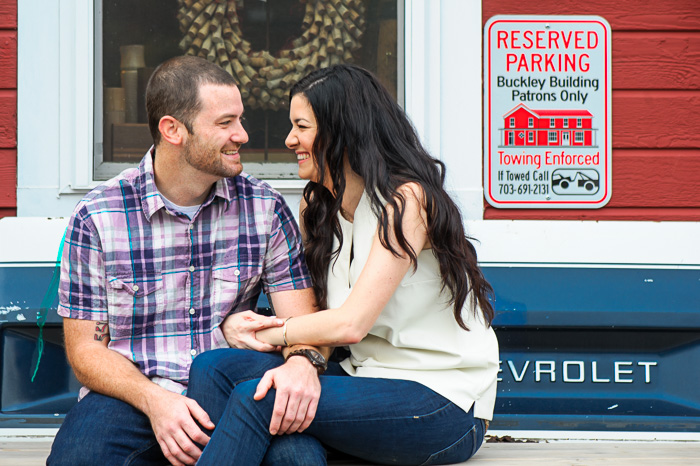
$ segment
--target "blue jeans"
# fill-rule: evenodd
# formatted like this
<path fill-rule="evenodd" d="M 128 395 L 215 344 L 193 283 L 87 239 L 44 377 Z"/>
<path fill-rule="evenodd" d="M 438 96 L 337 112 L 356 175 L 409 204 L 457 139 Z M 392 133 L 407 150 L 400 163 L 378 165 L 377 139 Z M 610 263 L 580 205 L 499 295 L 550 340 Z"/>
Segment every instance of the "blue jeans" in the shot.
<path fill-rule="evenodd" d="M 140 411 L 128 404 L 114 398 L 92 392 L 87 395 L 69 411 L 53 443 L 47 465 L 92 466 L 99 464 L 106 466 L 119 465 L 170 465 L 164 456 L 152 430 L 148 417 Z M 273 443 L 262 463 L 269 466 L 284 464 L 287 458 L 297 456 L 299 448 L 303 451 L 302 459 L 311 458 L 314 462 L 318 456 L 325 458 L 325 451 L 315 439 L 308 437 L 292 440 L 291 436 L 281 437 Z"/>
<path fill-rule="evenodd" d="M 321 376 L 322 393 L 315 419 L 303 435 L 315 437 L 323 444 L 339 451 L 374 463 L 412 465 L 446 464 L 466 461 L 479 449 L 485 433 L 484 420 L 473 418 L 473 409 L 468 414 L 445 398 L 419 383 L 403 380 L 353 377 L 346 375 L 337 364 L 331 364 L 325 375 Z M 216 430 L 197 465 L 217 465 L 232 464 L 248 466 L 261 464 L 272 441 L 281 437 L 270 435 L 268 430 L 276 391 L 271 390 L 263 400 L 254 402 L 253 398 L 259 378 L 237 378 L 241 367 L 255 366 L 256 362 L 270 364 L 282 362 L 280 356 L 243 350 L 226 349 L 205 352 L 195 360 L 191 370 L 189 395 L 210 412 L 219 412 Z"/>

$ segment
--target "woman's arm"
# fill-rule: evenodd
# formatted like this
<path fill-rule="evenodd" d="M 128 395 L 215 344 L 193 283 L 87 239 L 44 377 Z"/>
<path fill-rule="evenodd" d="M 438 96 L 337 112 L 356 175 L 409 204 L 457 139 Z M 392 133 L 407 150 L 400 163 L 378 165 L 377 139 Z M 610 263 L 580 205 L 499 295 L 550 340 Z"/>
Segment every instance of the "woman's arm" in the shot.
<path fill-rule="evenodd" d="M 411 266 L 410 260 L 404 252 L 399 258 L 382 245 L 376 232 L 368 259 L 348 299 L 338 308 L 292 318 L 286 322 L 286 340 L 288 345 L 297 344 L 305 344 L 325 346 L 336 346 L 357 343 L 365 337 L 386 305 Z M 405 210 L 402 224 L 404 236 L 412 248 L 418 253 L 424 248 L 428 240 L 422 188 L 418 184 L 411 183 L 403 186 L 399 189 L 405 200 Z M 257 332 L 256 339 L 275 345 L 284 345 L 283 328 L 271 328 Z M 392 226 L 393 212 L 388 205 L 391 245 L 399 251 Z"/>

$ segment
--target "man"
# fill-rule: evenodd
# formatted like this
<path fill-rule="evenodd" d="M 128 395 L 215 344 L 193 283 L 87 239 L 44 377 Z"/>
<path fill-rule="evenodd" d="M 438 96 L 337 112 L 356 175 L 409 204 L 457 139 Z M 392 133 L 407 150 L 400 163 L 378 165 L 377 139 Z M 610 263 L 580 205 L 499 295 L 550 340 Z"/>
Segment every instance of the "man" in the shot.
<path fill-rule="evenodd" d="M 185 396 L 191 362 L 197 354 L 210 349 L 231 346 L 261 351 L 277 350 L 256 340 L 254 331 L 282 324 L 284 318 L 315 311 L 315 301 L 303 257 L 298 227 L 282 197 L 263 183 L 243 173 L 239 149 L 249 138 L 242 125 L 244 108 L 234 79 L 219 67 L 199 58 L 184 56 L 168 60 L 155 70 L 146 90 L 148 118 L 154 145 L 139 165 L 100 185 L 80 202 L 71 217 L 64 247 L 58 313 L 63 316 L 67 356 L 79 381 L 84 384 L 80 401 L 67 415 L 52 448 L 48 464 L 163 464 L 194 464 L 209 439 L 205 431 L 215 427 L 204 410 Z M 280 407 L 269 428 L 282 434 L 303 430 L 313 417 L 320 392 L 317 370 L 308 358 L 296 357 L 270 372 Z M 261 288 L 268 292 L 278 317 L 265 317 L 246 310 L 254 308 Z"/>

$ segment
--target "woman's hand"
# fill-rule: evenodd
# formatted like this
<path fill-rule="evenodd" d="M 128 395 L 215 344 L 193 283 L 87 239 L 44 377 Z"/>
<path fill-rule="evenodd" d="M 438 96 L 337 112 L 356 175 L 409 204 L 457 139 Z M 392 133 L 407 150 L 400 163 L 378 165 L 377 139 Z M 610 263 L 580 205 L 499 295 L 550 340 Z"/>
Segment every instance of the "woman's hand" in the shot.
<path fill-rule="evenodd" d="M 263 316 L 252 311 L 246 311 L 238 313 L 232 314 L 227 317 L 221 325 L 221 329 L 226 340 L 231 348 L 250 349 L 262 352 L 280 351 L 280 347 L 272 345 L 259 341 L 256 337 L 255 333 L 260 330 L 270 328 L 283 326 L 285 320 L 274 317 Z"/>

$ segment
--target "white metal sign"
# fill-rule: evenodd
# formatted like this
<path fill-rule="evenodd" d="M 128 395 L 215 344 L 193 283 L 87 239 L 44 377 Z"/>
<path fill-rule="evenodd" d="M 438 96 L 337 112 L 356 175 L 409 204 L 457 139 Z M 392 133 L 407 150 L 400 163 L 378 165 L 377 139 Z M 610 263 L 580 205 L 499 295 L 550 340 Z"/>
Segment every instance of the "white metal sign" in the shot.
<path fill-rule="evenodd" d="M 495 16 L 485 24 L 484 37 L 484 190 L 486 199 L 493 206 L 501 208 L 601 208 L 611 198 L 611 37 L 609 23 L 599 16 Z"/>

